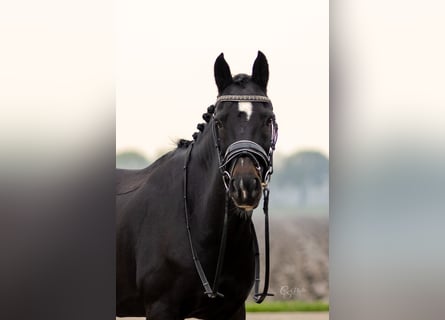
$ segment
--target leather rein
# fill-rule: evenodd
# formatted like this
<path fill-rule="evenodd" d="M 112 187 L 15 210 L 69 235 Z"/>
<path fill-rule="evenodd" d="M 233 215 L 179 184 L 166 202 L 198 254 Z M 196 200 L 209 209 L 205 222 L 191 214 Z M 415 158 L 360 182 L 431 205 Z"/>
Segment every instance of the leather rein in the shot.
<path fill-rule="evenodd" d="M 187 233 L 193 260 L 198 274 L 204 288 L 204 292 L 209 298 L 224 297 L 224 295 L 218 291 L 219 283 L 219 279 L 223 264 L 227 239 L 229 195 L 229 182 L 231 178 L 230 171 L 227 167 L 236 159 L 243 155 L 249 156 L 255 163 L 262 177 L 263 201 L 263 209 L 265 220 L 265 276 L 263 290 L 259 293 L 260 279 L 260 257 L 258 241 L 253 223 L 251 225 L 253 236 L 253 240 L 255 264 L 254 299 L 256 303 L 260 303 L 268 296 L 272 296 L 273 294 L 268 293 L 269 285 L 270 258 L 268 205 L 269 199 L 269 192 L 268 185 L 270 177 L 273 172 L 273 153 L 277 138 L 277 128 L 274 121 L 272 125 L 271 143 L 268 154 L 259 144 L 249 140 L 242 140 L 234 142 L 228 147 L 223 157 L 222 155 L 218 133 L 215 123 L 213 123 L 212 130 L 213 139 L 218 155 L 219 163 L 219 167 L 225 189 L 225 204 L 223 228 L 221 236 L 219 252 L 213 285 L 211 287 L 194 248 L 191 233 L 189 219 L 190 221 L 187 199 L 187 170 L 194 142 L 191 142 L 188 148 L 183 167 L 184 171 L 183 187 L 184 207 Z M 223 95 L 218 97 L 216 104 L 225 101 L 237 102 L 241 101 L 250 102 L 259 102 L 270 103 L 269 98 L 265 96 L 253 95 Z"/>

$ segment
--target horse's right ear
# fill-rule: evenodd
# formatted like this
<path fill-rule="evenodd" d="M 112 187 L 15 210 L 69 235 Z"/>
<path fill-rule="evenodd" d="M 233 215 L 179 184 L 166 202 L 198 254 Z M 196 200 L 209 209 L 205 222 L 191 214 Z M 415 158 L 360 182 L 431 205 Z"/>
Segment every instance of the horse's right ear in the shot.
<path fill-rule="evenodd" d="M 221 53 L 217 58 L 214 65 L 214 75 L 219 94 L 221 94 L 223 90 L 233 82 L 233 79 L 231 73 L 230 68 L 225 59 L 223 53 Z"/>

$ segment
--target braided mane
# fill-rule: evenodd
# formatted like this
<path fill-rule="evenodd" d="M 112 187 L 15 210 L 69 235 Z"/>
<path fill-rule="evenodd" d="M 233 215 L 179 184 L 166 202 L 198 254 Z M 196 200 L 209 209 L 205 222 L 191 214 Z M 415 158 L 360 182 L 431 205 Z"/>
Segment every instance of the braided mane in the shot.
<path fill-rule="evenodd" d="M 197 129 L 200 130 L 196 132 L 192 135 L 193 139 L 193 140 L 180 139 L 177 144 L 178 149 L 179 148 L 186 148 L 193 142 L 191 141 L 196 141 L 199 135 L 204 129 L 206 125 L 210 120 L 215 110 L 215 105 L 211 105 L 207 108 L 207 112 L 202 115 L 202 117 L 205 122 L 206 123 L 200 123 L 197 125 Z"/>

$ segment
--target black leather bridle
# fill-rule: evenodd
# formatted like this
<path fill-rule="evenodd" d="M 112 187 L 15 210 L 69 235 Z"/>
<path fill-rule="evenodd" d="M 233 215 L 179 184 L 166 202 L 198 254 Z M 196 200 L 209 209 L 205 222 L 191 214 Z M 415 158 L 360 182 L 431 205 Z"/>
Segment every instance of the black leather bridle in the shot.
<path fill-rule="evenodd" d="M 229 183 L 231 179 L 231 169 L 238 158 L 242 156 L 248 156 L 253 160 L 262 179 L 261 183 L 263 191 L 263 209 L 265 217 L 265 277 L 263 291 L 259 293 L 260 275 L 259 250 L 258 242 L 255 230 L 252 222 L 252 232 L 254 236 L 253 242 L 255 253 L 255 268 L 254 299 L 257 303 L 261 303 L 266 297 L 274 294 L 268 293 L 270 260 L 269 255 L 269 232 L 268 209 L 269 193 L 268 184 L 273 171 L 273 153 L 277 139 L 277 127 L 275 121 L 271 121 L 271 139 L 269 149 L 267 153 L 259 144 L 249 140 L 240 140 L 235 142 L 228 146 L 224 154 L 222 154 L 216 121 L 214 119 L 212 127 L 213 140 L 218 154 L 219 166 L 226 193 L 224 219 L 219 251 L 213 286 L 211 287 L 200 262 L 194 249 L 190 228 L 187 200 L 187 170 L 188 164 L 193 147 L 193 143 L 190 143 L 184 164 L 184 206 L 187 232 L 193 260 L 206 294 L 209 298 L 224 297 L 222 293 L 218 292 L 219 278 L 222 268 L 224 258 L 227 235 L 228 209 L 229 197 Z M 215 106 L 224 101 L 238 102 L 242 101 L 247 102 L 255 102 L 270 103 L 270 99 L 266 96 L 252 95 L 223 95 L 218 97 Z"/>
<path fill-rule="evenodd" d="M 213 139 L 219 158 L 219 166 L 226 189 L 229 187 L 227 183 L 231 178 L 231 170 L 234 164 L 233 160 L 237 159 L 241 156 L 249 156 L 254 162 L 258 171 L 262 178 L 262 185 L 267 187 L 271 175 L 273 172 L 273 152 L 275 149 L 277 138 L 277 127 L 275 121 L 271 121 L 271 139 L 268 153 L 258 144 L 250 140 L 240 140 L 235 142 L 228 146 L 224 154 L 222 153 L 218 131 L 215 119 L 215 112 L 213 115 L 214 120 L 212 128 Z M 254 95 L 223 95 L 218 97 L 215 107 L 221 102 L 229 101 L 232 102 L 256 102 L 271 103 L 270 99 L 266 96 Z"/>

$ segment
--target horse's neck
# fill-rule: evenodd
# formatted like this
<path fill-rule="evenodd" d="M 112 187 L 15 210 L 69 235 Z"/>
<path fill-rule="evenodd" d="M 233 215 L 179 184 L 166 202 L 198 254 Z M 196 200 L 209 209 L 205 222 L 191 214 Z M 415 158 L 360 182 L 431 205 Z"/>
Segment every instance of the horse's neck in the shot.
<path fill-rule="evenodd" d="M 235 211 L 240 209 L 235 207 L 230 199 L 226 200 L 225 190 L 221 174 L 219 170 L 219 159 L 211 133 L 207 132 L 207 135 L 203 135 L 201 140 L 196 143 L 192 152 L 190 167 L 190 195 L 192 198 L 190 202 L 191 206 L 190 211 L 193 220 L 201 232 L 198 241 L 219 243 L 221 233 L 223 224 L 225 211 L 227 206 L 229 221 L 228 230 L 231 235 L 228 241 L 237 240 L 250 235 L 250 221 L 238 215 Z"/>
<path fill-rule="evenodd" d="M 218 221 L 223 219 L 225 198 L 225 191 L 221 175 L 219 169 L 219 158 L 210 132 L 204 132 L 193 148 L 190 161 L 189 183 L 192 209 L 191 207 L 191 212 L 194 216 L 193 219 L 201 224 L 204 228 L 209 229 L 220 224 Z"/>

